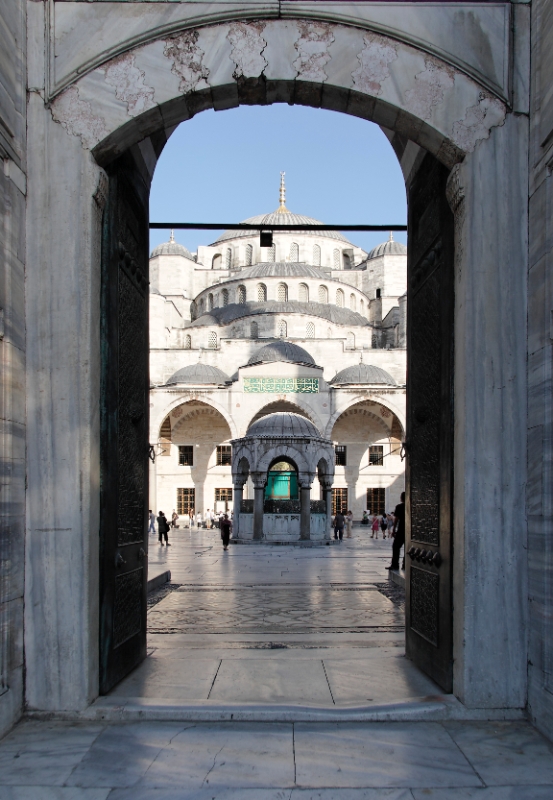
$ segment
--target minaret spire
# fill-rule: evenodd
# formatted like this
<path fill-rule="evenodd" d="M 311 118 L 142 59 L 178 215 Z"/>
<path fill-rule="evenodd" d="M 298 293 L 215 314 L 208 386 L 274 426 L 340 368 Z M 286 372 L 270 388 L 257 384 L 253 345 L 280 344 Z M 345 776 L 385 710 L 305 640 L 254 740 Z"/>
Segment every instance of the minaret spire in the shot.
<path fill-rule="evenodd" d="M 280 176 L 280 180 L 279 203 L 280 203 L 277 213 L 290 213 L 286 207 L 285 202 L 286 197 L 285 178 L 285 172 L 281 171 Z"/>

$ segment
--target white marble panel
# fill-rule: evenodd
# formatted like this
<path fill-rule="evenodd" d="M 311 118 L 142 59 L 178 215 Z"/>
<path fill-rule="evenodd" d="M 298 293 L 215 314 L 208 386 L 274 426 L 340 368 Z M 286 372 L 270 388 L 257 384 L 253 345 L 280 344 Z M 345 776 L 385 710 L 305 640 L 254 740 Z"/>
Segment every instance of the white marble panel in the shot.
<path fill-rule="evenodd" d="M 281 660 L 273 657 L 270 661 L 252 658 L 239 663 L 231 660 L 223 660 L 209 699 L 229 702 L 272 703 L 285 701 L 291 703 L 332 705 L 332 698 L 321 660 L 313 660 L 309 662 Z"/>
<path fill-rule="evenodd" d="M 253 539 L 253 524 L 254 514 L 240 514 L 239 537 L 246 539 Z"/>

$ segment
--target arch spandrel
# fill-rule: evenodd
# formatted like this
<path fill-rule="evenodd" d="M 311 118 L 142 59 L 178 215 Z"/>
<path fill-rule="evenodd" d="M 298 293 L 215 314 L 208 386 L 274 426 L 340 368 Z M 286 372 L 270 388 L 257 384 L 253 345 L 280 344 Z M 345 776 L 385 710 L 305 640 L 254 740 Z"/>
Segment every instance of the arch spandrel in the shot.
<path fill-rule="evenodd" d="M 168 130 L 206 108 L 224 109 L 245 104 L 292 103 L 332 109 L 359 116 L 396 131 L 428 150 L 449 167 L 458 162 L 505 119 L 506 107 L 503 101 L 461 70 L 434 55 L 384 35 L 344 25 L 310 20 L 261 20 L 249 22 L 235 22 L 182 31 L 135 48 L 99 66 L 72 83 L 52 101 L 52 116 L 72 135 L 80 137 L 83 147 L 92 151 L 100 164 L 105 164 L 132 145 L 163 129 Z"/>

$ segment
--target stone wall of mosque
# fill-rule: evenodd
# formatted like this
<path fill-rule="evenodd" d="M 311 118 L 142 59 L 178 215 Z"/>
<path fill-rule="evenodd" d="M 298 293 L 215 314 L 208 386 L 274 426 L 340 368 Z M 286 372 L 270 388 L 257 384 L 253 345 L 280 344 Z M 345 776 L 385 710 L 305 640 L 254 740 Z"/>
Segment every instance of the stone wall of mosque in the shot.
<path fill-rule="evenodd" d="M 25 269 L 26 137 L 26 4 L 21 0 L 5 0 L 0 11 L 0 155 L 3 167 L 0 171 L 0 370 L 2 377 L 0 389 L 0 464 L 1 468 L 0 541 L 0 737 L 15 722 L 22 712 L 23 700 L 23 624 L 25 497 L 25 296 L 24 291 Z"/>

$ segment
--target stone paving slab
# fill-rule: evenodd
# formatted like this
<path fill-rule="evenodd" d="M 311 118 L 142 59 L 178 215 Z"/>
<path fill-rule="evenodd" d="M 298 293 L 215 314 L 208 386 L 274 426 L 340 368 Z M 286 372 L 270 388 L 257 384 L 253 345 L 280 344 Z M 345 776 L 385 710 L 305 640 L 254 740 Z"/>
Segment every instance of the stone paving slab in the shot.
<path fill-rule="evenodd" d="M 211 723 L 143 722 L 115 725 L 77 724 L 25 721 L 0 742 L 0 800 L 143 800 L 207 800 L 211 798 L 251 800 L 382 800 L 424 800 L 429 796 L 445 800 L 547 800 L 553 797 L 553 746 L 525 722 L 495 723 L 406 722 L 396 723 Z"/>

